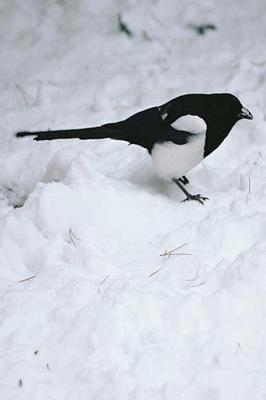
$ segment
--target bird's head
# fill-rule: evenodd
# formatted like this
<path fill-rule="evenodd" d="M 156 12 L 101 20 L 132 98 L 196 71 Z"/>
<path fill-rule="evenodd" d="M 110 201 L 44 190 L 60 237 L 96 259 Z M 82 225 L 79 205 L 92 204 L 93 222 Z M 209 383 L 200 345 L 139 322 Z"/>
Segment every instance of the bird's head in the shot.
<path fill-rule="evenodd" d="M 231 129 L 238 120 L 245 119 L 253 119 L 251 112 L 243 106 L 237 97 L 228 93 L 217 93 L 213 94 L 189 94 L 180 96 L 173 100 L 163 106 L 168 114 L 170 124 L 179 117 L 187 114 L 199 116 L 205 120 L 207 126 L 215 126 L 223 125 L 226 130 Z"/>
<path fill-rule="evenodd" d="M 221 118 L 225 120 L 230 121 L 234 124 L 238 121 L 242 119 L 253 119 L 253 116 L 249 110 L 243 106 L 237 97 L 231 94 L 227 93 L 222 93 L 220 94 L 213 94 L 207 95 L 205 100 L 203 100 L 203 108 L 207 118 L 210 118 L 210 112 L 212 116 Z"/>

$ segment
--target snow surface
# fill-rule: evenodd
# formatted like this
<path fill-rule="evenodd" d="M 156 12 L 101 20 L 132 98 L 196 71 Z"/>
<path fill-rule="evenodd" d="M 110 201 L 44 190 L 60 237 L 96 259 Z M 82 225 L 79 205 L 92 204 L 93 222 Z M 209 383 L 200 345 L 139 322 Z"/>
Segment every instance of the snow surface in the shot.
<path fill-rule="evenodd" d="M 266 399 L 266 133 L 266 52 L 266 0 L 217 1 L 157 0 L 151 1 L 129 0 L 74 1 L 68 0 L 27 1 L 11 0 L 0 2 L 0 36 L 1 40 L 0 95 L 0 270 L 0 399 L 59 400 L 259 400 Z M 174 186 L 161 183 L 154 176 L 149 155 L 142 148 L 108 140 L 87 142 L 77 141 L 32 142 L 31 138 L 14 139 L 15 131 L 81 127 L 122 119 L 143 108 L 161 104 L 178 95 L 190 92 L 233 92 L 255 116 L 254 121 L 240 121 L 222 146 L 189 174 L 192 192 L 208 196 L 210 200 L 203 206 L 195 202 L 181 203 L 182 196 Z M 198 24 L 213 24 L 218 28 L 199 36 L 192 27 Z M 134 35 L 130 37 L 118 30 L 118 13 Z"/>

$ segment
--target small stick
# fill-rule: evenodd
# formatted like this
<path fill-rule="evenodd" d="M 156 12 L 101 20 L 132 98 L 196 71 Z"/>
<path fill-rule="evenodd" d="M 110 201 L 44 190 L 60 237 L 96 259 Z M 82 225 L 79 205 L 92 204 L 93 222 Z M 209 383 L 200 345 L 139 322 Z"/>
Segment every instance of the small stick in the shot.
<path fill-rule="evenodd" d="M 162 256 L 167 256 L 169 258 L 170 256 L 177 255 L 193 255 L 189 253 L 178 253 L 176 252 L 182 248 L 187 245 L 187 242 L 178 247 L 172 250 L 165 250 L 165 252 L 159 255 Z"/>
<path fill-rule="evenodd" d="M 149 278 L 153 276 L 159 272 L 159 270 L 160 272 L 162 268 L 160 268 L 155 271 L 149 274 L 148 277 Z"/>
<path fill-rule="evenodd" d="M 36 276 L 37 275 L 32 275 L 34 276 L 31 276 L 27 278 L 23 279 L 17 282 L 22 283 L 28 281 L 35 278 Z"/>
<path fill-rule="evenodd" d="M 71 225 L 68 232 L 69 232 L 70 239 L 72 243 L 76 248 L 77 246 L 77 245 L 75 241 L 75 240 L 80 241 L 82 240 L 74 234 L 76 233 L 74 233 L 72 228 Z"/>

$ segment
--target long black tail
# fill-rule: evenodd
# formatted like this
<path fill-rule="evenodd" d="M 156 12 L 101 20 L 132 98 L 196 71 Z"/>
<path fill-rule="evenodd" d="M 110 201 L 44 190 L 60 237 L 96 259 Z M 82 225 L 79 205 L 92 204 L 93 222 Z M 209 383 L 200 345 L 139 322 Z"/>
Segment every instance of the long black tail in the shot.
<path fill-rule="evenodd" d="M 121 123 L 115 123 L 111 124 L 107 124 L 99 127 L 84 128 L 82 129 L 62 130 L 54 130 L 31 132 L 18 132 L 15 137 L 35 136 L 34 140 L 38 141 L 42 140 L 69 139 L 78 138 L 82 140 L 93 139 L 99 139 L 108 138 L 120 140 L 127 140 L 127 135 L 125 130 L 123 130 Z"/>
<path fill-rule="evenodd" d="M 34 140 L 38 141 L 42 140 L 69 139 L 78 138 L 83 140 L 92 139 L 102 139 L 107 138 L 126 141 L 132 144 L 138 145 L 147 149 L 150 153 L 156 141 L 160 141 L 162 133 L 168 132 L 163 121 L 158 107 L 153 107 L 137 113 L 124 120 L 112 123 L 105 124 L 101 126 L 79 129 L 47 131 L 29 132 L 17 132 L 16 137 L 34 136 Z"/>

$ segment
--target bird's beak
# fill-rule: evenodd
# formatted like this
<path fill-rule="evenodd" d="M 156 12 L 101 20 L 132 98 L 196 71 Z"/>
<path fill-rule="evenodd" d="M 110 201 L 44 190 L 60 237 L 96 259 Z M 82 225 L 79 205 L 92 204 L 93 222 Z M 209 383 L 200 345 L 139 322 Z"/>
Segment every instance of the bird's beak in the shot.
<path fill-rule="evenodd" d="M 252 114 L 247 108 L 243 107 L 241 110 L 239 115 L 239 119 L 248 119 L 252 120 L 253 119 L 253 115 Z"/>

